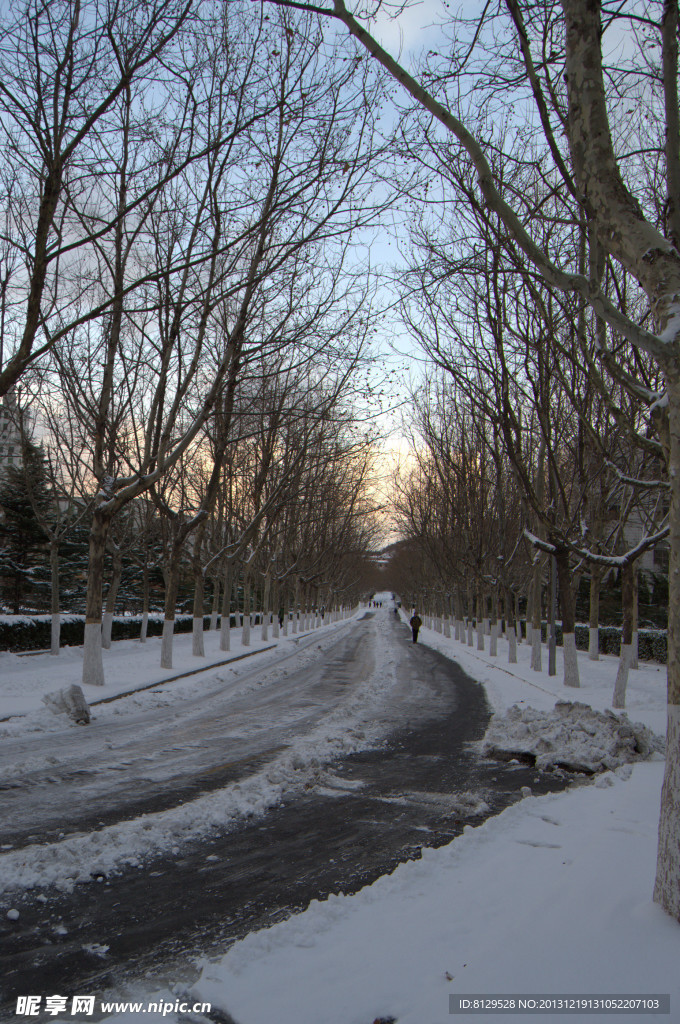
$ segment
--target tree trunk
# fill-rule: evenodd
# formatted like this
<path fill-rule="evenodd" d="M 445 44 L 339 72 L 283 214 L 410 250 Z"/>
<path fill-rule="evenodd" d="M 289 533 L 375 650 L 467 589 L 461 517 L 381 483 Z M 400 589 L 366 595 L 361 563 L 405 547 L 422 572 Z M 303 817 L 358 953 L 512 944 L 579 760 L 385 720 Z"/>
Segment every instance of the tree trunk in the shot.
<path fill-rule="evenodd" d="M 299 591 L 299 578 L 295 575 L 295 580 L 292 615 L 292 633 L 295 634 L 298 632 L 298 623 Z"/>
<path fill-rule="evenodd" d="M 147 639 L 149 610 L 150 587 L 149 580 L 149 569 L 146 562 L 143 567 L 143 599 L 142 618 L 140 630 L 140 642 L 145 643 Z"/>
<path fill-rule="evenodd" d="M 282 632 L 284 636 L 288 636 L 288 629 L 290 610 L 290 593 L 287 583 L 284 586 L 284 615 Z"/>
<path fill-rule="evenodd" d="M 635 569 L 633 564 L 627 563 L 622 567 L 621 574 L 622 602 L 623 621 L 620 656 L 612 701 L 612 708 L 624 708 L 629 671 L 631 666 L 633 622 L 633 598 Z"/>
<path fill-rule="evenodd" d="M 589 598 L 589 660 L 599 660 L 599 612 L 600 590 L 602 571 L 598 565 L 592 565 L 591 572 Z"/>
<path fill-rule="evenodd" d="M 531 668 L 536 671 L 542 671 L 542 633 L 541 626 L 542 622 L 541 609 L 542 569 L 540 556 L 538 556 L 533 567 L 532 592 L 532 630 L 531 634 L 532 640 Z"/>
<path fill-rule="evenodd" d="M 639 567 L 637 561 L 634 568 L 633 587 L 633 612 L 631 652 L 631 669 L 638 669 L 638 635 L 639 613 L 638 600 L 639 602 Z"/>
<path fill-rule="evenodd" d="M 670 450 L 669 465 L 669 477 L 671 494 L 670 535 L 667 684 L 668 689 L 666 753 L 664 778 L 661 797 L 657 864 L 653 898 L 670 915 L 680 921 L 680 372 L 674 369 L 666 372 L 669 403 Z"/>
<path fill-rule="evenodd" d="M 478 593 L 477 598 L 477 650 L 484 651 L 484 632 L 485 632 L 483 616 L 483 602 L 481 594 Z"/>
<path fill-rule="evenodd" d="M 272 633 L 274 639 L 278 639 L 280 635 L 280 622 L 279 618 L 280 608 L 280 585 L 278 579 L 275 579 L 273 588 L 272 607 L 273 612 L 272 625 Z"/>
<path fill-rule="evenodd" d="M 575 606 L 570 565 L 569 550 L 564 548 L 557 548 L 555 556 L 562 614 L 563 649 L 564 661 L 564 685 L 569 687 L 578 688 L 580 684 L 577 655 L 575 641 Z"/>
<path fill-rule="evenodd" d="M 222 610 L 220 632 L 220 650 L 225 651 L 230 651 L 231 612 L 232 582 L 232 563 L 228 561 L 225 568 L 223 590 Z"/>
<path fill-rule="evenodd" d="M 217 626 L 219 614 L 220 590 L 220 582 L 219 577 L 215 576 L 213 579 L 213 594 L 210 624 L 210 631 L 217 631 Z"/>
<path fill-rule="evenodd" d="M 262 641 L 268 641 L 269 614 L 269 603 L 271 583 L 271 573 L 269 568 L 265 576 L 262 606 L 261 637 Z"/>
<path fill-rule="evenodd" d="M 163 633 L 162 638 L 160 668 L 170 669 L 173 667 L 173 643 L 177 596 L 179 585 L 180 559 L 180 550 L 175 550 L 172 555 L 166 577 Z"/>
<path fill-rule="evenodd" d="M 513 596 L 506 587 L 504 593 L 505 594 L 504 601 L 507 623 L 507 637 L 509 646 L 508 663 L 513 664 L 517 663 L 517 638 L 514 599 L 514 594 Z"/>
<path fill-rule="evenodd" d="M 198 657 L 205 657 L 204 640 L 204 628 L 205 576 L 199 565 L 198 569 L 194 569 L 194 591 L 193 610 L 192 633 L 192 655 Z"/>
<path fill-rule="evenodd" d="M 495 587 L 492 597 L 492 607 L 490 627 L 490 647 L 489 652 L 492 657 L 497 657 L 497 649 L 499 625 L 498 614 L 498 591 Z"/>
<path fill-rule="evenodd" d="M 532 577 L 528 588 L 526 606 L 526 643 L 533 648 L 533 591 L 534 589 L 533 574 L 532 570 Z"/>
<path fill-rule="evenodd" d="M 452 599 L 450 595 L 448 595 L 443 598 L 444 604 L 444 611 L 443 634 L 445 638 L 451 638 L 451 625 Z M 454 618 L 454 628 L 455 626 L 455 611 L 453 612 Z"/>
<path fill-rule="evenodd" d="M 203 545 L 207 520 L 203 519 L 197 527 L 193 546 L 192 565 L 194 584 L 194 590 L 192 632 L 192 656 L 205 657 L 204 642 L 204 631 L 203 626 L 205 594 L 205 574 L 203 568 Z"/>
<path fill-rule="evenodd" d="M 307 630 L 308 622 L 308 614 L 310 602 L 310 588 L 309 584 L 305 584 L 303 592 L 303 611 L 300 629 L 302 633 Z"/>
<path fill-rule="evenodd" d="M 82 681 L 84 685 L 104 685 L 104 678 L 101 638 L 102 618 L 102 594 L 103 574 L 106 544 L 110 522 L 110 517 L 95 511 L 90 531 L 86 607 L 86 618 L 84 640 Z"/>
<path fill-rule="evenodd" d="M 57 539 L 52 539 L 50 545 L 51 600 L 51 639 L 50 654 L 58 657 L 60 649 L 60 621 L 59 552 L 59 544 Z"/>
<path fill-rule="evenodd" d="M 102 627 L 102 647 L 109 650 L 111 645 L 112 625 L 118 590 L 120 585 L 122 574 L 122 553 L 116 549 L 113 554 L 113 572 L 112 579 L 107 594 Z"/>
<path fill-rule="evenodd" d="M 243 646 L 250 646 L 251 624 L 250 615 L 251 617 L 250 576 L 246 568 L 244 575 L 243 612 L 242 643 Z"/>

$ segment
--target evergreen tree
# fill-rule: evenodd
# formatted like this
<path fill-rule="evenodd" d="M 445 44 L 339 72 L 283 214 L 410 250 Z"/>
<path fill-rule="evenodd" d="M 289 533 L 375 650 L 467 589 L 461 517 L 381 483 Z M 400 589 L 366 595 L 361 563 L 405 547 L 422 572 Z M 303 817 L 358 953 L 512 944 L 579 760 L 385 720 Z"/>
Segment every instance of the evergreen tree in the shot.
<path fill-rule="evenodd" d="M 27 442 L 22 449 L 23 465 L 7 467 L 0 478 L 0 598 L 17 615 L 22 607 L 34 601 L 44 605 L 49 575 L 47 536 L 40 524 L 40 519 L 49 515 L 51 501 L 47 485 L 43 454 L 39 448 Z"/>

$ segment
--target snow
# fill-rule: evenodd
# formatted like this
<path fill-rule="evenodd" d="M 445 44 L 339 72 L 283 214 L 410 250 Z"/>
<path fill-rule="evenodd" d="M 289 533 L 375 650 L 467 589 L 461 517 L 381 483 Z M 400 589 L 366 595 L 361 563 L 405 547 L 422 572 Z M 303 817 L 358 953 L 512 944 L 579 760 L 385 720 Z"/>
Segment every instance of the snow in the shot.
<path fill-rule="evenodd" d="M 660 765 L 641 764 L 626 782 L 614 774 L 602 777 L 608 785 L 583 787 L 562 795 L 526 799 L 438 850 L 424 850 L 422 861 L 409 863 L 352 897 L 337 896 L 312 904 L 305 913 L 245 938 L 215 963 L 205 963 L 191 994 L 231 1014 L 240 1024 L 313 1022 L 317 1024 L 363 1024 L 381 1017 L 393 1017 L 401 1024 L 445 1024 L 450 994 L 671 993 L 671 1005 L 677 1006 L 680 929 L 650 902 L 653 879 L 656 813 Z M 582 1024 L 603 1019 L 587 1013 L 576 1018 Z M 495 1021 L 503 1018 L 482 1014 L 474 1020 Z M 529 1019 L 546 1022 L 555 1018 L 539 1014 Z"/>
<path fill-rule="evenodd" d="M 530 670 L 530 647 L 518 645 L 518 664 L 507 665 L 508 642 L 499 638 L 497 658 L 423 627 L 419 640 L 456 659 L 471 676 L 483 683 L 495 714 L 485 740 L 513 754 L 524 751 L 550 762 L 579 757 L 594 775 L 588 783 L 559 794 L 526 798 L 439 849 L 423 849 L 422 860 L 406 863 L 353 896 L 337 894 L 278 924 L 249 935 L 216 959 L 175 970 L 180 979 L 157 998 L 172 1002 L 184 994 L 243 1024 L 366 1024 L 384 1017 L 402 1024 L 446 1024 L 451 994 L 611 995 L 671 993 L 671 1020 L 677 1019 L 680 996 L 677 967 L 680 956 L 680 927 L 652 903 L 659 802 L 663 770 L 659 735 L 665 731 L 666 699 L 665 667 L 644 663 L 629 676 L 628 718 L 612 714 L 611 702 L 618 659 L 604 655 L 597 663 L 578 652 L 581 686 L 576 703 L 564 701 L 559 650 L 556 677 Z M 390 602 L 376 613 L 375 667 L 364 686 L 272 764 L 242 782 L 176 808 L 49 845 L 0 854 L 0 876 L 22 886 L 57 881 L 67 888 L 98 864 L 103 869 L 137 860 L 143 871 L 145 854 L 165 844 L 174 849 L 188 836 L 242 813 L 258 813 L 295 788 L 295 776 L 332 794 L 342 784 L 326 767 L 335 754 L 377 742 L 390 722 L 385 709 L 395 698 L 395 652 L 388 642 L 387 624 L 395 616 Z M 579 1024 L 648 1019 L 639 1014 L 576 1014 Z M 160 1014 L 118 1014 L 106 1019 L 118 1023 L 162 1020 Z M 509 1019 L 551 1024 L 555 1015 L 517 1013 Z M 236 688 L 260 684 L 244 661 Z M 272 679 L 284 647 L 256 658 L 267 659 Z M 478 1014 L 452 1018 L 497 1023 L 503 1015 Z M 13 725 L 30 732 L 37 709 Z M 180 695 L 195 684 L 185 680 L 165 688 Z M 124 641 L 119 649 L 123 661 L 134 644 Z M 123 702 L 152 700 L 150 693 Z M 475 793 L 463 797 L 474 807 Z"/>
<path fill-rule="evenodd" d="M 35 844 L 0 854 L 0 891 L 56 885 L 63 892 L 71 892 L 76 884 L 129 867 L 144 867 L 144 860 L 172 850 L 179 844 L 209 835 L 212 829 L 224 827 L 240 819 L 256 816 L 298 793 L 315 788 L 335 794 L 345 791 L 348 784 L 323 767 L 330 761 L 353 750 L 366 749 L 381 740 L 394 726 L 394 713 L 404 714 L 398 704 L 412 700 L 414 706 L 422 700 L 417 688 L 409 697 L 399 693 L 396 677 L 396 654 L 388 643 L 389 625 L 385 617 L 375 628 L 375 665 L 362 687 L 348 690 L 347 696 L 310 731 L 291 738 L 284 751 L 261 770 L 232 785 L 158 813 L 145 815 L 82 834 L 78 833 L 55 843 Z M 275 687 L 284 665 L 281 652 L 265 674 L 261 663 L 256 670 L 237 678 L 227 695 L 220 685 L 222 701 L 269 686 Z M 292 673 L 318 658 L 318 648 L 337 639 L 339 630 L 334 626 L 312 635 L 312 650 L 307 646 L 298 652 L 291 640 L 287 646 L 294 648 L 284 671 Z M 19 784 L 23 776 L 41 766 L 36 757 L 5 767 L 0 778 L 2 785 Z M 198 686 L 209 700 L 205 676 L 197 683 L 184 684 L 184 697 Z M 121 709 L 107 704 L 98 710 L 103 724 Z M 126 699 L 128 714 L 131 702 L 157 700 L 153 693 Z M 47 754 L 47 762 L 63 769 L 64 761 Z M 32 715 L 19 723 L 26 731 L 31 727 Z M 339 624 L 340 629 L 351 629 L 351 623 Z"/>
<path fill-rule="evenodd" d="M 515 705 L 503 715 L 495 715 L 481 745 L 484 756 L 502 760 L 527 759 L 541 770 L 563 769 L 589 773 L 618 768 L 631 762 L 663 754 L 663 740 L 640 723 L 631 723 L 625 715 L 617 715 L 610 711 L 600 712 L 581 702 L 562 701 L 557 703 L 551 713 Z"/>
<path fill-rule="evenodd" d="M 245 648 L 241 642 L 241 629 L 232 628 L 230 652 L 219 651 L 219 631 L 206 632 L 206 657 L 198 659 L 192 655 L 192 637 L 190 633 L 176 634 L 173 643 L 173 669 L 160 669 L 160 637 L 148 638 L 145 644 L 133 639 L 114 642 L 110 650 L 103 650 L 105 686 L 82 685 L 87 703 L 92 706 L 102 699 L 169 679 L 184 672 L 201 669 L 231 660 L 241 655 L 272 647 L 272 642 L 261 642 L 258 627 L 251 632 L 251 644 Z M 64 647 L 56 657 L 46 653 L 29 656 L 0 651 L 0 720 L 41 710 L 44 696 L 81 681 L 83 652 L 81 647 Z M 31 716 L 32 726 L 37 729 L 42 721 L 46 728 L 51 716 Z M 0 738 L 4 732 L 0 723 Z"/>

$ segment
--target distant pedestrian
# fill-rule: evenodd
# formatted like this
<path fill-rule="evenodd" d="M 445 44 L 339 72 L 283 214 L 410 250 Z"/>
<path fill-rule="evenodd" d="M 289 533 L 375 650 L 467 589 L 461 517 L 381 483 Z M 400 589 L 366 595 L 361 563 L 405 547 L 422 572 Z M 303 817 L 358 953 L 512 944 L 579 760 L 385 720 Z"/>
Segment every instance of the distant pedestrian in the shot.
<path fill-rule="evenodd" d="M 420 629 L 422 625 L 422 620 L 415 611 L 411 618 L 409 623 L 412 629 L 413 643 L 417 643 L 418 635 Z"/>

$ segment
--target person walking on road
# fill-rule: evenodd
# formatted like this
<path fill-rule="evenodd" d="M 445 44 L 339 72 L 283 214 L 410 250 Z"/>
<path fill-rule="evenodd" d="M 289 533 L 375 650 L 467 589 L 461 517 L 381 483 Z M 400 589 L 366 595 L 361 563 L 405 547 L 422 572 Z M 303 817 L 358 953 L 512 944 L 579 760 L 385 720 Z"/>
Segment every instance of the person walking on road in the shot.
<path fill-rule="evenodd" d="M 415 610 L 409 622 L 412 629 L 413 643 L 417 642 L 419 630 L 422 625 L 422 621 Z"/>

